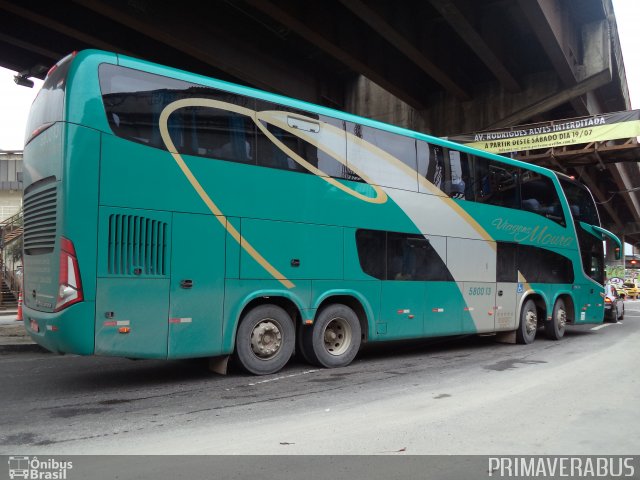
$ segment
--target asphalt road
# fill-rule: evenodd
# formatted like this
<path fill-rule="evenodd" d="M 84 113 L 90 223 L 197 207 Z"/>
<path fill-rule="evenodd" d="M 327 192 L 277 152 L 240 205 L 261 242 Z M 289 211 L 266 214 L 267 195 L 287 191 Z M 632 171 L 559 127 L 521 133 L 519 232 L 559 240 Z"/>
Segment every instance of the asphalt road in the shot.
<path fill-rule="evenodd" d="M 444 341 L 397 343 L 367 348 L 348 368 L 332 370 L 315 369 L 295 360 L 278 375 L 255 377 L 236 372 L 224 377 L 208 372 L 202 361 L 133 361 L 117 358 L 60 356 L 30 352 L 0 354 L 0 454 L 480 454 L 627 455 L 640 453 L 640 411 L 637 402 L 640 397 L 640 302 L 628 300 L 626 317 L 622 323 L 569 328 L 564 340 L 553 342 L 540 335 L 532 346 L 496 344 L 491 337 L 468 337 Z"/>

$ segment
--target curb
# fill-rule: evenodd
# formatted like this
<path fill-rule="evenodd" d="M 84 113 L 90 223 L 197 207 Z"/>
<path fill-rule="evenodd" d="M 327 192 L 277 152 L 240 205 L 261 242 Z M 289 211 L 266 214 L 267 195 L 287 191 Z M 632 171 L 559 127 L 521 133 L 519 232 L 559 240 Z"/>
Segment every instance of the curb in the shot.
<path fill-rule="evenodd" d="M 34 343 L 27 343 L 23 344 L 18 344 L 0 345 L 0 354 L 15 353 L 21 353 L 25 352 L 29 353 L 52 353 L 47 350 L 39 345 Z"/>

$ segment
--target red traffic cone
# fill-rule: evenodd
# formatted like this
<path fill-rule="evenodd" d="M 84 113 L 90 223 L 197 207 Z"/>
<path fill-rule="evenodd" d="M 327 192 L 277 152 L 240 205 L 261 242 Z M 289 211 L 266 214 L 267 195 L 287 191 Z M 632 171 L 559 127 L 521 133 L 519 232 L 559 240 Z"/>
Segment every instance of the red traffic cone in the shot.
<path fill-rule="evenodd" d="M 22 309 L 23 301 L 23 295 L 22 291 L 19 292 L 18 305 L 17 312 L 16 321 L 23 321 L 23 307 Z"/>

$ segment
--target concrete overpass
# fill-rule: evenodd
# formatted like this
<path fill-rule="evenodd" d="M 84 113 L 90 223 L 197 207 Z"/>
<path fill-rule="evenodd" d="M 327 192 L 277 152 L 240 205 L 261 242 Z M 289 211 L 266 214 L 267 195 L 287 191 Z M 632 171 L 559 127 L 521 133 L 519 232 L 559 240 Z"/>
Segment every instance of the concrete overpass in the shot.
<path fill-rule="evenodd" d="M 301 2 L 293 0 L 237 0 L 162 2 L 147 0 L 66 0 L 28 4 L 14 0 L 0 0 L 0 64 L 28 76 L 43 77 L 50 65 L 72 50 L 98 48 L 119 52 L 280 93 L 441 136 L 484 129 L 625 110 L 630 106 L 615 18 L 610 0 L 411 0 L 400 2 L 385 0 L 325 0 L 321 2 Z M 626 143 L 617 141 L 591 154 L 582 155 L 579 165 L 551 152 L 544 158 L 524 158 L 546 164 L 580 177 L 602 203 L 601 213 L 606 227 L 627 235 L 627 242 L 640 242 L 640 195 L 631 189 L 640 184 L 637 139 L 627 139 L 625 150 L 610 152 L 602 162 L 602 149 Z"/>

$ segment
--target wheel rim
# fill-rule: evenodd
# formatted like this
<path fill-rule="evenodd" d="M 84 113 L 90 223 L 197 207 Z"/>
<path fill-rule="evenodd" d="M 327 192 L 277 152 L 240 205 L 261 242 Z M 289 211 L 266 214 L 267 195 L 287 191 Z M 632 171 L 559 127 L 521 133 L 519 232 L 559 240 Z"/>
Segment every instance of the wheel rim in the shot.
<path fill-rule="evenodd" d="M 336 356 L 341 355 L 347 351 L 351 344 L 352 338 L 352 333 L 350 325 L 345 319 L 337 317 L 331 320 L 327 325 L 323 333 L 324 345 L 325 350 L 330 354 Z"/>
<path fill-rule="evenodd" d="M 525 326 L 527 334 L 529 335 L 534 334 L 537 328 L 537 314 L 534 310 L 529 310 L 526 314 L 525 322 Z"/>
<path fill-rule="evenodd" d="M 263 360 L 267 360 L 272 358 L 278 354 L 282 346 L 282 335 L 279 323 L 272 319 L 265 319 L 258 323 L 254 328 L 251 334 L 251 350 L 256 357 Z"/>
<path fill-rule="evenodd" d="M 556 321 L 558 328 L 559 331 L 563 331 L 565 329 L 566 323 L 566 312 L 563 308 L 557 310 Z"/>

